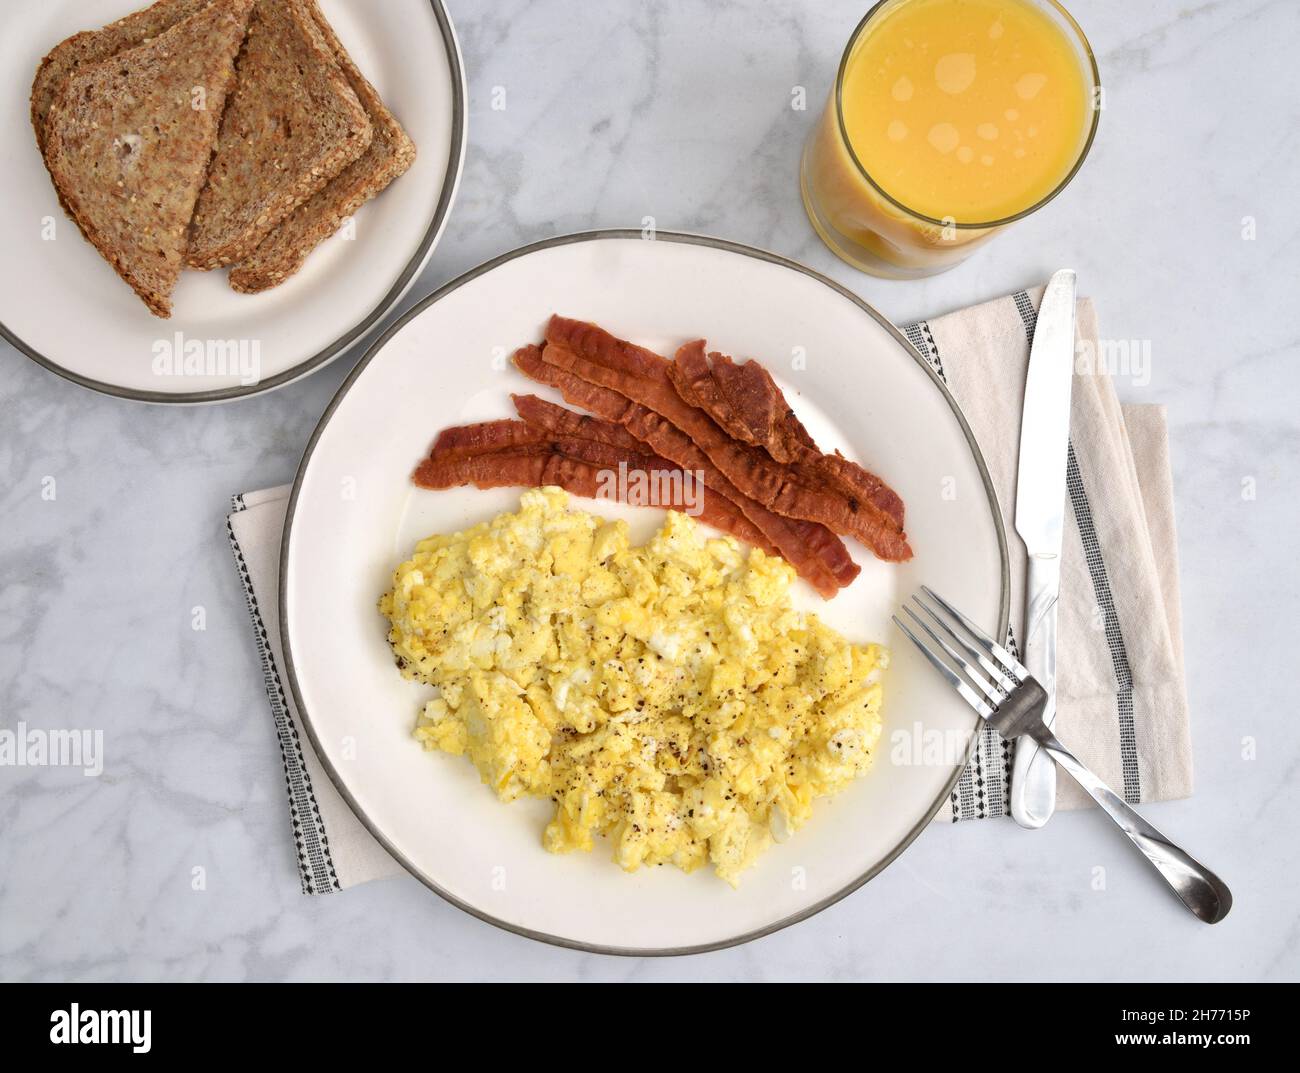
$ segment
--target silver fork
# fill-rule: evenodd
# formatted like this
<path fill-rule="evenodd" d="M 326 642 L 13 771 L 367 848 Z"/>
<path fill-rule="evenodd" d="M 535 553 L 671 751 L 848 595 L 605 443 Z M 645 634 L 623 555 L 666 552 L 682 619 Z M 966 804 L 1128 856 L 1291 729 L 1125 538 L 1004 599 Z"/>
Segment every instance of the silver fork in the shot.
<path fill-rule="evenodd" d="M 1132 841 L 1192 913 L 1210 925 L 1224 919 L 1232 906 L 1232 894 L 1221 880 L 1146 821 L 1063 746 L 1041 719 L 1047 694 L 1018 661 L 953 606 L 925 585 L 921 589 L 928 601 L 915 593 L 912 598 L 930 622 L 905 605 L 903 609 L 955 666 L 956 670 L 896 615 L 892 618 L 973 709 L 1005 739 L 1030 736 L 1088 793 Z"/>

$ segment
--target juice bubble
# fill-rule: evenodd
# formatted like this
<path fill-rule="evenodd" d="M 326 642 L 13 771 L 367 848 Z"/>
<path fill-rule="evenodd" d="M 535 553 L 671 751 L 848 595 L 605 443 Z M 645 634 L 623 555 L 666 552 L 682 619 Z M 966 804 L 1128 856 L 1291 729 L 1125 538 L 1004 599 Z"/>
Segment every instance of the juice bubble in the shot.
<path fill-rule="evenodd" d="M 938 60 L 935 67 L 935 80 L 940 89 L 949 94 L 956 95 L 963 93 L 974 81 L 976 73 L 976 57 L 970 53 L 949 53 Z"/>
<path fill-rule="evenodd" d="M 956 148 L 960 140 L 960 135 L 956 128 L 950 123 L 940 123 L 932 126 L 928 134 L 928 141 L 939 152 L 945 154 L 949 153 Z"/>

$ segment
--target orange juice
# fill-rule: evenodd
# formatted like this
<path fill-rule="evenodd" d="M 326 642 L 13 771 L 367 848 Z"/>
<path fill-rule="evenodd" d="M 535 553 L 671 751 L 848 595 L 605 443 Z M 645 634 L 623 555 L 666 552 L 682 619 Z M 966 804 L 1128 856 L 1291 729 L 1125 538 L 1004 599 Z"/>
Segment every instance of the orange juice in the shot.
<path fill-rule="evenodd" d="M 1095 129 L 1097 81 L 1086 39 L 1055 0 L 884 0 L 864 21 L 847 48 L 833 96 L 806 149 L 803 170 L 804 199 L 815 226 L 836 252 L 858 266 L 886 275 L 925 275 L 958 262 L 1001 225 L 1045 202 L 1064 184 L 1081 161 Z"/>

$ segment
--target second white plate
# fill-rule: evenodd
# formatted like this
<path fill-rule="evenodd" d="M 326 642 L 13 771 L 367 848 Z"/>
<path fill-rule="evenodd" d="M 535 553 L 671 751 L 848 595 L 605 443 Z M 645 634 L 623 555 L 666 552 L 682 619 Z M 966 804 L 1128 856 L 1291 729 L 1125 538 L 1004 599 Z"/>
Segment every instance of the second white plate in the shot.
<path fill-rule="evenodd" d="M 110 394 L 152 402 L 206 402 L 242 397 L 281 386 L 324 365 L 364 338 L 410 288 L 440 237 L 459 179 L 466 135 L 464 78 L 455 34 L 440 0 L 320 0 L 321 7 L 356 62 L 415 141 L 419 156 L 409 171 L 358 213 L 351 237 L 340 232 L 314 252 L 300 273 L 275 290 L 249 296 L 231 291 L 224 272 L 184 272 L 176 292 L 172 319 L 154 317 L 64 215 L 38 151 L 27 115 L 31 84 L 40 58 L 71 33 L 109 23 L 140 7 L 140 0 L 47 0 L 7 11 L 0 46 L 0 138 L 9 149 L 0 179 L 0 200 L 8 219 L 5 242 L 0 243 L 0 334 L 23 353 L 74 382 Z"/>

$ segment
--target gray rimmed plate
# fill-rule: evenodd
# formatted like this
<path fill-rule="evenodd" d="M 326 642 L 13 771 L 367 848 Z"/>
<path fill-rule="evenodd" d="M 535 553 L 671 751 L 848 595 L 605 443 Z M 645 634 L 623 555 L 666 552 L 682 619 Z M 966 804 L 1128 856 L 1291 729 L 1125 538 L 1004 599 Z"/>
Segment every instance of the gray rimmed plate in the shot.
<path fill-rule="evenodd" d="M 106 24 L 143 5 L 137 0 L 49 0 L 7 13 L 0 41 L 0 137 L 10 149 L 0 180 L 0 200 L 7 214 L 6 240 L 0 244 L 0 334 L 27 356 L 75 383 L 113 395 L 152 402 L 210 402 L 243 397 L 282 386 L 322 366 L 363 339 L 411 287 L 441 235 L 460 177 L 466 134 L 465 84 L 457 40 L 441 0 L 320 0 L 322 8 L 356 62 L 415 141 L 419 153 L 413 168 L 358 213 L 353 223 L 317 249 L 299 274 L 274 290 L 250 296 L 231 291 L 224 272 L 185 272 L 176 291 L 172 319 L 155 319 L 64 215 L 38 152 L 27 113 L 32 80 L 40 58 L 70 33 Z"/>
<path fill-rule="evenodd" d="M 901 597 L 923 580 L 950 595 L 998 636 L 1006 630 L 1008 597 L 1005 539 L 981 454 L 948 392 L 903 336 L 872 308 L 828 279 L 776 255 L 714 239 L 661 232 L 651 241 L 634 231 L 606 231 L 559 238 L 520 249 L 472 271 L 424 300 L 377 342 L 338 392 L 311 439 L 295 483 L 282 550 L 281 611 L 287 678 L 318 754 L 362 821 L 413 874 L 446 899 L 485 920 L 534 938 L 585 949 L 628 954 L 686 953 L 739 943 L 805 918 L 860 886 L 892 861 L 934 815 L 954 786 L 975 728 L 970 712 L 891 630 L 888 619 Z M 799 582 L 795 600 L 856 641 L 885 641 L 895 654 L 885 682 L 885 734 L 873 772 L 819 808 L 807 826 L 764 856 L 734 891 L 705 868 L 689 876 L 667 867 L 625 875 L 602 846 L 590 855 L 549 856 L 540 843 L 547 802 L 499 803 L 464 758 L 425 753 L 410 734 L 427 690 L 398 676 L 376 604 L 394 569 L 421 536 L 462 529 L 518 505 L 517 490 L 429 492 L 412 487 L 408 476 L 440 428 L 511 414 L 510 391 L 540 391 L 507 362 L 514 347 L 539 338 L 547 316 L 556 311 L 590 320 L 664 353 L 701 334 L 725 353 L 764 360 L 823 449 L 838 448 L 883 476 L 905 497 L 915 561 L 890 567 L 854 546 L 863 574 L 829 603 Z M 640 538 L 660 523 L 660 511 L 575 500 L 598 514 L 626 516 Z"/>

